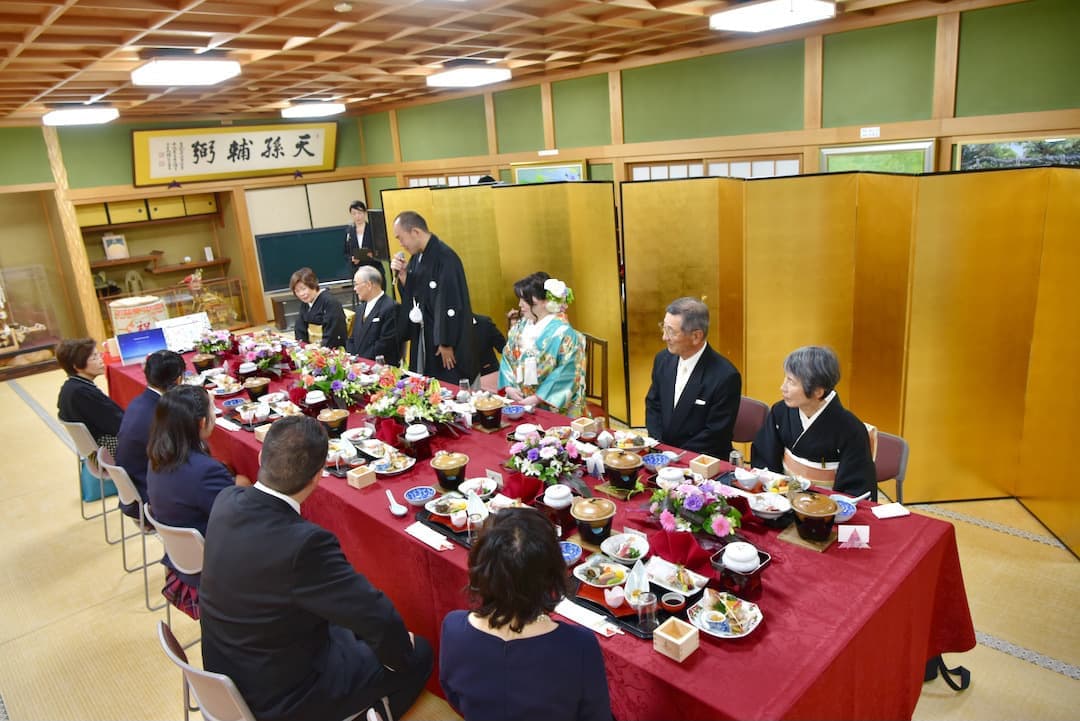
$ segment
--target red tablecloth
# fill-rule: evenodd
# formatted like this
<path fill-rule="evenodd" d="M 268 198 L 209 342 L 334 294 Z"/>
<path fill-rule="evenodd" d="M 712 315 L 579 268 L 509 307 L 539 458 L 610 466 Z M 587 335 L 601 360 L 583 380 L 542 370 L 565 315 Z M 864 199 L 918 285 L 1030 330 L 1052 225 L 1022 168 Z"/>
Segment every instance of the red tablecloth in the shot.
<path fill-rule="evenodd" d="M 871 525 L 871 550 L 829 549 L 822 554 L 777 540 L 775 530 L 744 531 L 750 540 L 773 556 L 763 575 L 763 590 L 757 602 L 765 618 L 752 635 L 738 640 L 720 640 L 702 633 L 699 650 L 680 665 L 652 651 L 652 644 L 629 635 L 601 638 L 614 714 L 620 719 L 909 718 L 919 698 L 926 660 L 940 653 L 967 651 L 976 644 L 952 524 L 917 515 L 880 521 L 862 504 L 852 522 Z M 325 478 L 303 507 L 304 516 L 335 532 L 352 564 L 393 600 L 411 630 L 431 640 L 437 650 L 441 621 L 448 611 L 466 607 L 467 557 L 463 548 L 437 553 L 402 532 L 413 519 L 391 517 L 383 490 L 392 489 L 400 501 L 404 490 L 415 485 L 435 485 L 434 472 L 425 461 L 406 472 L 357 491 L 335 477 Z M 469 454 L 469 474 L 481 476 L 485 469 L 500 469 L 507 456 L 506 435 L 476 432 L 457 440 L 437 436 L 432 449 L 453 448 Z M 250 432 L 215 429 L 210 441 L 213 454 L 253 479 L 257 474 L 259 444 Z M 108 366 L 109 394 L 123 407 L 145 387 L 138 366 Z M 614 528 L 633 525 L 626 512 L 641 502 L 619 503 Z M 545 425 L 567 423 L 565 418 L 541 412 L 533 420 Z M 361 422 L 354 413 L 349 425 Z"/>

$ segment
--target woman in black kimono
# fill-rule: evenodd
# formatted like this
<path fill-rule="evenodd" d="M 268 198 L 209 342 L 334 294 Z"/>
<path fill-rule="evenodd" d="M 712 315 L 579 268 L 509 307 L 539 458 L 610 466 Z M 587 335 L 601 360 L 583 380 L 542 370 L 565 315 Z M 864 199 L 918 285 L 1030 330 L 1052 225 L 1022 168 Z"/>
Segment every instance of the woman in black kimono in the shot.
<path fill-rule="evenodd" d="M 342 304 L 328 292 L 320 288 L 318 279 L 310 268 L 305 267 L 294 272 L 290 279 L 290 289 L 301 302 L 300 310 L 294 329 L 296 341 L 310 342 L 309 325 L 319 326 L 321 330 L 321 345 L 325 347 L 336 348 L 345 346 L 347 335 L 347 323 Z"/>
<path fill-rule="evenodd" d="M 877 496 L 876 474 L 867 426 L 843 406 L 834 389 L 840 378 L 839 361 L 831 349 L 818 346 L 807 346 L 793 351 L 784 362 L 785 377 L 781 389 L 783 400 L 774 405 L 752 444 L 751 461 L 754 467 L 766 467 L 773 471 L 806 478 L 816 485 L 832 486 L 836 491 L 856 496 L 869 491 L 875 501 Z"/>

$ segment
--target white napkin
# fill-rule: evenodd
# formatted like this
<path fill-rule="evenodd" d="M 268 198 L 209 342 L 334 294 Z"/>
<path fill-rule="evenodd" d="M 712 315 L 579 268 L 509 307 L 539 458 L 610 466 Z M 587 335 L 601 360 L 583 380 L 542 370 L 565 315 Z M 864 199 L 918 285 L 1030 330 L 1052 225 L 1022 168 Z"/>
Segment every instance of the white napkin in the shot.
<path fill-rule="evenodd" d="M 910 515 L 909 511 L 899 503 L 894 502 L 873 507 L 870 509 L 877 518 L 883 519 Z"/>
<path fill-rule="evenodd" d="M 586 459 L 587 472 L 599 478 L 603 476 L 605 470 L 603 461 L 602 452 L 597 451 Z"/>
<path fill-rule="evenodd" d="M 646 592 L 650 591 L 649 577 L 643 562 L 639 559 L 635 563 L 631 570 L 628 574 L 626 579 L 624 591 L 628 599 L 633 597 L 633 591 Z"/>
<path fill-rule="evenodd" d="M 436 531 L 428 527 L 417 521 L 405 528 L 405 532 L 432 548 L 440 551 L 453 549 L 454 545 L 451 541 Z"/>
<path fill-rule="evenodd" d="M 482 519 L 486 519 L 489 514 L 488 508 L 475 492 L 471 491 L 466 494 L 466 512 L 470 518 L 475 514 L 480 516 Z"/>
<path fill-rule="evenodd" d="M 240 426 L 234 422 L 233 422 L 222 417 L 219 417 L 214 420 L 216 424 L 224 429 L 232 431 L 240 431 Z"/>
<path fill-rule="evenodd" d="M 622 635 L 624 632 L 600 614 L 585 608 L 565 598 L 554 608 L 555 612 L 574 622 L 591 629 L 608 638 L 617 633 Z"/>

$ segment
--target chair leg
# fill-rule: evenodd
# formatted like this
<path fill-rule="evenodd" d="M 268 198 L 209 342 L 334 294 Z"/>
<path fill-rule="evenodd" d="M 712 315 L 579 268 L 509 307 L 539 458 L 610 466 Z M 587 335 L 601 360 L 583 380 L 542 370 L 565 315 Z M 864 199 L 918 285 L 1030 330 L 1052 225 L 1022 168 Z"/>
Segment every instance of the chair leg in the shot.
<path fill-rule="evenodd" d="M 105 494 L 104 482 L 104 478 L 99 478 L 99 485 L 101 496 L 100 500 L 102 510 L 99 512 L 103 519 L 105 538 L 106 542 L 110 545 L 114 545 L 123 542 L 123 528 L 121 523 L 120 537 L 114 539 L 110 538 L 109 529 L 109 521 L 108 514 L 114 512 L 119 512 L 119 508 L 107 509 L 107 502 Z"/>
<path fill-rule="evenodd" d="M 896 501 L 901 504 L 903 503 L 903 494 L 902 489 L 903 485 L 903 481 L 899 479 L 896 479 L 896 492 L 897 496 Z"/>
<path fill-rule="evenodd" d="M 141 565 L 142 573 L 144 581 L 144 596 L 146 608 L 150 611 L 156 611 L 168 606 L 168 600 L 163 598 L 163 601 L 157 605 L 152 605 L 149 598 L 149 577 L 148 568 L 150 564 L 147 558 L 146 545 L 146 534 L 140 531 L 139 534 L 141 538 L 143 563 Z M 145 523 L 142 508 L 140 505 L 140 529 Z"/>

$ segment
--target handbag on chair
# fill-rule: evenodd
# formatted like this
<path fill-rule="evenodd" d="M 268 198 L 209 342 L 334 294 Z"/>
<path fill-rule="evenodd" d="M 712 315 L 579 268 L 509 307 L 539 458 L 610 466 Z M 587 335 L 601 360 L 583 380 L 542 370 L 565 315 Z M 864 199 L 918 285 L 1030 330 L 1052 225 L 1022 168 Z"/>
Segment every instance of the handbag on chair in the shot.
<path fill-rule="evenodd" d="M 100 500 L 102 496 L 102 482 L 87 466 L 85 460 L 80 460 L 80 478 L 81 494 L 83 502 L 90 502 Z M 111 479 L 104 479 L 104 486 L 105 496 L 113 496 L 117 495 L 117 489 Z"/>

